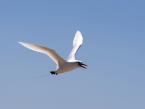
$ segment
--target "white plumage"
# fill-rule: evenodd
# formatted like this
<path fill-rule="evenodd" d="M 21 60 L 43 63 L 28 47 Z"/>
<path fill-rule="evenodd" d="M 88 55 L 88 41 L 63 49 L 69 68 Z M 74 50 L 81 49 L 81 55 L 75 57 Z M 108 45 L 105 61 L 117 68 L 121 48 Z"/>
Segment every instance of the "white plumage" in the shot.
<path fill-rule="evenodd" d="M 45 47 L 44 47 L 40 45 L 32 44 L 23 42 L 19 42 L 21 45 L 25 47 L 34 51 L 39 52 L 45 54 L 51 58 L 56 64 L 57 66 L 55 71 L 51 71 L 50 73 L 52 74 L 56 74 L 57 76 L 57 74 L 66 72 L 70 71 L 79 67 L 86 68 L 87 65 L 78 60 L 76 60 L 76 54 L 78 50 L 82 44 L 83 43 L 83 39 L 82 35 L 80 31 L 77 31 L 74 38 L 73 43 L 73 48 L 66 62 L 66 60 L 65 60 L 60 56 L 52 49 Z"/>
<path fill-rule="evenodd" d="M 81 46 L 83 43 L 83 39 L 82 35 L 80 31 L 77 31 L 74 38 L 73 43 L 73 48 L 69 56 L 67 61 L 69 62 L 76 61 L 76 56 L 75 56 L 78 50 Z"/>

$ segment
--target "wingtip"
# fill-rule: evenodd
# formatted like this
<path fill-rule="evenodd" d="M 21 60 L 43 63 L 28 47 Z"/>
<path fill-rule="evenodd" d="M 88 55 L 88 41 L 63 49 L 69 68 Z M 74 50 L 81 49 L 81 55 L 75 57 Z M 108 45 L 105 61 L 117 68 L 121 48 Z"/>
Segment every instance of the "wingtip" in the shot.
<path fill-rule="evenodd" d="M 81 31 L 77 30 L 76 33 L 77 34 L 81 36 L 82 36 L 82 35 Z"/>
<path fill-rule="evenodd" d="M 77 33 L 81 33 L 78 29 L 76 32 Z"/>
<path fill-rule="evenodd" d="M 75 36 L 77 36 L 78 38 L 78 36 L 82 38 L 83 41 L 83 38 L 82 33 L 78 30 L 77 29 Z"/>
<path fill-rule="evenodd" d="M 22 42 L 18 42 L 20 45 L 25 46 L 26 46 L 27 43 Z"/>
<path fill-rule="evenodd" d="M 17 42 L 22 45 L 25 43 L 21 42 Z"/>
<path fill-rule="evenodd" d="M 18 42 L 20 44 L 23 42 Z"/>

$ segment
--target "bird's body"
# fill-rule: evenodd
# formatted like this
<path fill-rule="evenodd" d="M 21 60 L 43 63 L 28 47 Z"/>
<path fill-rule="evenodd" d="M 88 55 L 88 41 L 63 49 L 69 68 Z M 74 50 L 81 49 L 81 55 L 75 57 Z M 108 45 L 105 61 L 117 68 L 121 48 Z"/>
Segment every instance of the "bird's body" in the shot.
<path fill-rule="evenodd" d="M 82 67 L 82 68 L 86 68 L 87 65 L 82 63 L 81 61 L 75 59 L 75 55 L 78 50 L 82 44 L 83 43 L 83 39 L 82 35 L 78 30 L 75 35 L 75 37 L 73 43 L 73 48 L 68 58 L 68 60 L 65 60 L 60 56 L 52 49 L 45 47 L 44 47 L 40 45 L 33 44 L 21 42 L 18 42 L 25 47 L 34 51 L 42 53 L 47 55 L 55 62 L 57 66 L 55 71 L 52 71 L 49 73 L 53 74 L 57 74 L 55 75 L 70 71 L 77 68 Z"/>
<path fill-rule="evenodd" d="M 77 62 L 67 62 L 67 60 L 64 64 L 59 67 L 56 71 L 56 73 L 62 73 L 70 71 L 79 67 L 80 67 Z"/>

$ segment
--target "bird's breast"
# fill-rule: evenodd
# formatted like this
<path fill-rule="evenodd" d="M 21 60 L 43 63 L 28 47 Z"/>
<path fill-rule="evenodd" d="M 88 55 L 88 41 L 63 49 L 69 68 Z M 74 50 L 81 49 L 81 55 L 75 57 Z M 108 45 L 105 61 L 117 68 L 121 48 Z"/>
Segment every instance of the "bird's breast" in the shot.
<path fill-rule="evenodd" d="M 63 65 L 59 67 L 61 68 L 58 69 L 58 73 L 62 73 L 70 71 L 79 67 L 77 63 L 68 62 Z"/>

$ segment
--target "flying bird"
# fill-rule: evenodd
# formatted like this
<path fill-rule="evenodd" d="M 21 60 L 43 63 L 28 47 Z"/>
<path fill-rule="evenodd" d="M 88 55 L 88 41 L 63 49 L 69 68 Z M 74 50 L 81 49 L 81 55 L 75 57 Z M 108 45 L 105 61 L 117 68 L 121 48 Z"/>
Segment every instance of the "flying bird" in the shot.
<path fill-rule="evenodd" d="M 54 49 L 49 48 L 39 45 L 29 43 L 21 42 L 18 43 L 25 47 L 31 50 L 42 53 L 48 56 L 55 62 L 56 66 L 56 70 L 54 71 L 50 71 L 51 74 L 55 75 L 59 74 L 73 70 L 77 68 L 84 68 L 86 69 L 87 67 L 88 66 L 81 61 L 76 59 L 76 54 L 78 50 L 81 46 L 83 43 L 83 37 L 80 31 L 77 31 L 75 34 L 75 36 L 73 42 L 73 47 L 69 55 L 67 60 L 64 59 L 53 50 Z"/>

